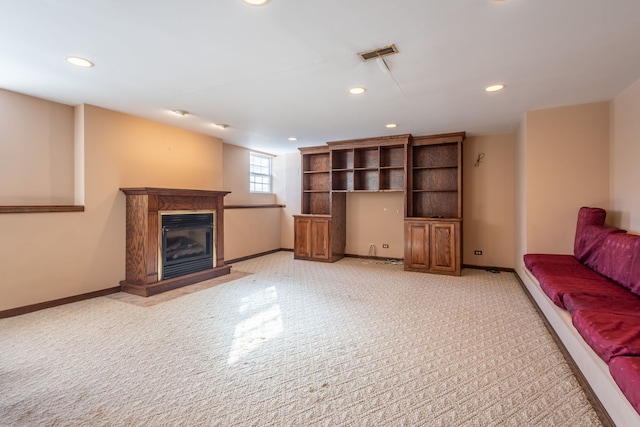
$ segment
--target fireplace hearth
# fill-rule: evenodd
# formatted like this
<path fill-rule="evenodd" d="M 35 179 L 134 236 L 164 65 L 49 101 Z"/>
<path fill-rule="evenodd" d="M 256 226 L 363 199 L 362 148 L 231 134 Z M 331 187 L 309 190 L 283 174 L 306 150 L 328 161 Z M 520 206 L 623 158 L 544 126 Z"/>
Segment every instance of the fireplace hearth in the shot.
<path fill-rule="evenodd" d="M 126 279 L 120 282 L 123 291 L 142 296 L 148 296 L 202 281 L 229 273 L 231 267 L 224 264 L 224 245 L 223 224 L 224 212 L 223 197 L 230 192 L 223 191 L 189 190 L 143 187 L 145 188 L 125 188 L 121 189 L 126 195 Z"/>

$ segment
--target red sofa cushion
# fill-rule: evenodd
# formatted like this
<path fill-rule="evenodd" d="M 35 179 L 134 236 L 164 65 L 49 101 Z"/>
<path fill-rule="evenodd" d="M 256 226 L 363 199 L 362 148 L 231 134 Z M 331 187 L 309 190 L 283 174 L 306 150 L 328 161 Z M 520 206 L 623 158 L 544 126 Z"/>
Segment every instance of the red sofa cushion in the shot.
<path fill-rule="evenodd" d="M 622 297 L 618 296 L 609 296 L 600 294 L 596 295 L 580 292 L 565 293 L 562 298 L 565 307 L 569 312 L 573 313 L 578 310 L 605 311 L 616 313 L 634 315 L 640 317 L 640 299 L 628 292 L 626 296 Z"/>
<path fill-rule="evenodd" d="M 624 298 L 628 298 L 630 294 L 627 290 L 590 269 L 577 261 L 575 257 L 567 255 L 527 254 L 524 258 L 525 265 L 537 279 L 543 292 L 559 307 L 566 308 L 563 298 L 566 293 L 585 293 L 595 295 Z"/>
<path fill-rule="evenodd" d="M 623 356 L 612 358 L 609 364 L 609 369 L 613 379 L 634 408 L 640 413 L 640 357 Z"/>
<path fill-rule="evenodd" d="M 596 251 L 594 255 L 585 261 L 586 265 L 595 271 L 613 280 L 622 285 L 637 295 L 640 295 L 640 236 L 626 233 L 612 233 L 607 235 L 599 250 Z"/>
<path fill-rule="evenodd" d="M 578 211 L 578 216 L 574 241 L 574 256 L 578 259 L 583 258 L 585 250 L 584 231 L 584 227 L 591 225 L 603 226 L 606 218 L 606 211 L 600 208 L 582 207 Z"/>
<path fill-rule="evenodd" d="M 640 356 L 640 317 L 633 315 L 600 311 L 584 310 L 576 310 L 572 315 L 572 322 L 587 344 L 607 363 L 614 357 L 621 356 Z"/>
<path fill-rule="evenodd" d="M 586 225 L 581 228 L 580 243 L 581 252 L 576 258 L 582 263 L 591 267 L 598 262 L 603 250 L 603 246 L 608 237 L 613 234 L 624 233 L 627 231 L 613 227 L 607 227 L 599 225 Z M 578 240 L 578 235 L 576 235 L 576 240 Z"/>
<path fill-rule="evenodd" d="M 538 266 L 546 266 L 550 265 L 565 266 L 579 265 L 580 264 L 573 255 L 569 255 L 545 254 L 525 254 L 523 258 L 525 266 L 535 275 L 535 268 Z"/>

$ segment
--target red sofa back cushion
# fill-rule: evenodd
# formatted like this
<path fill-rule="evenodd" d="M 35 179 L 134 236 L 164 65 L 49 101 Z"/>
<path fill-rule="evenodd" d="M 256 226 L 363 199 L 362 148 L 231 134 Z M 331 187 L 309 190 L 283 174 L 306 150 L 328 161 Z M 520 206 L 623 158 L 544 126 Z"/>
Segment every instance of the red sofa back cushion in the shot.
<path fill-rule="evenodd" d="M 611 234 L 624 233 L 627 231 L 613 227 L 607 227 L 599 225 L 586 225 L 581 229 L 582 233 L 579 240 L 580 252 L 574 256 L 578 261 L 592 268 L 598 263 L 602 253 L 605 242 Z M 576 236 L 576 240 L 578 240 L 577 235 Z"/>
<path fill-rule="evenodd" d="M 624 230 L 613 227 L 604 227 L 604 221 L 607 213 L 603 209 L 583 207 L 579 210 L 574 243 L 574 255 L 577 260 L 598 273 L 622 285 L 636 294 L 640 296 L 640 236 L 629 234 Z"/>
<path fill-rule="evenodd" d="M 581 262 L 585 255 L 585 251 L 589 250 L 588 246 L 590 242 L 585 234 L 585 227 L 593 225 L 599 226 L 603 226 L 606 218 L 606 211 L 600 208 L 582 207 L 579 209 L 574 243 L 574 256 Z"/>
<path fill-rule="evenodd" d="M 585 264 L 597 272 L 611 279 L 627 288 L 637 295 L 640 295 L 640 236 L 626 233 L 610 233 L 605 239 L 600 249 Z"/>

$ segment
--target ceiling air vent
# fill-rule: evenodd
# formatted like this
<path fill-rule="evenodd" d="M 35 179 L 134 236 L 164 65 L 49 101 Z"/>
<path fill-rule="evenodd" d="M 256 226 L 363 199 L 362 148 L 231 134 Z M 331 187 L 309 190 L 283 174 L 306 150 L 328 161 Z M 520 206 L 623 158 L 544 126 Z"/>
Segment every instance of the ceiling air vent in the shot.
<path fill-rule="evenodd" d="M 398 53 L 398 48 L 393 44 L 388 46 L 370 51 L 362 52 L 358 54 L 362 59 L 364 61 L 366 61 Z"/>

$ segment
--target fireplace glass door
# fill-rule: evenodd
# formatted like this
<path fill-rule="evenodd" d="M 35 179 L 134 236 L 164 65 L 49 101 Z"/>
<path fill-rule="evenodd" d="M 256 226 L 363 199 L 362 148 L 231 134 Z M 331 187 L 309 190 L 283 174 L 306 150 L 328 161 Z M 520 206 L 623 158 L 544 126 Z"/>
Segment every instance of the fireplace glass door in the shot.
<path fill-rule="evenodd" d="M 204 270 L 213 268 L 214 251 L 213 212 L 206 213 L 161 213 L 160 260 L 161 264 L 159 269 L 162 281 L 168 279 Z"/>

